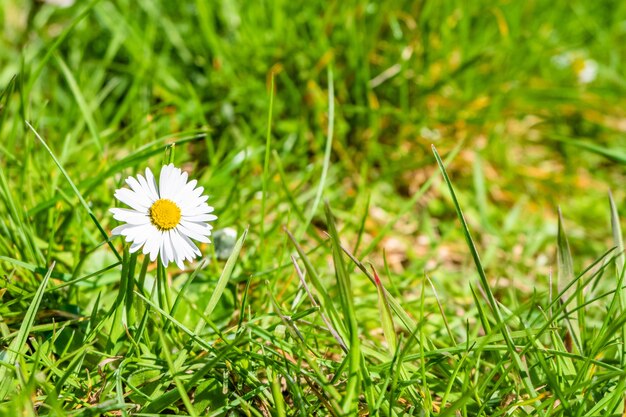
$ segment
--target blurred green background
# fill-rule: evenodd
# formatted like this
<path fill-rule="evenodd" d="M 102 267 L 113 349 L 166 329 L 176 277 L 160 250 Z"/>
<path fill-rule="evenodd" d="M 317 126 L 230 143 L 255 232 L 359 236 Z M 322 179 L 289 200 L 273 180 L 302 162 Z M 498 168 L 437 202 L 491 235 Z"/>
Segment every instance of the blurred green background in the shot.
<path fill-rule="evenodd" d="M 10 186 L 28 211 L 67 188 L 50 159 L 26 132 L 22 117 L 30 121 L 58 154 L 75 183 L 87 183 L 112 163 L 156 140 L 163 144 L 203 131 L 207 138 L 178 147 L 177 160 L 205 173 L 211 183 L 222 226 L 270 223 L 273 230 L 296 219 L 283 217 L 292 208 L 284 202 L 274 157 L 272 161 L 272 218 L 258 219 L 258 202 L 269 101 L 269 74 L 275 74 L 275 99 L 271 146 L 282 162 L 286 183 L 303 209 L 310 203 L 321 172 L 328 120 L 328 79 L 331 68 L 335 103 L 331 164 L 324 196 L 343 213 L 346 222 L 357 225 L 371 196 L 365 239 L 372 239 L 435 170 L 430 145 L 435 144 L 443 155 L 460 146 L 449 167 L 471 224 L 493 257 L 494 268 L 518 267 L 532 273 L 544 273 L 553 256 L 557 204 L 561 206 L 571 228 L 573 252 L 594 257 L 609 237 L 606 192 L 611 187 L 619 203 L 623 200 L 626 119 L 625 104 L 626 5 L 622 2 L 484 1 L 432 1 L 260 2 L 78 1 L 67 8 L 41 2 L 3 0 L 0 57 L 0 85 L 4 86 L 0 151 Z M 395 269 L 421 271 L 428 262 L 446 263 L 463 255 L 451 208 L 435 188 L 419 199 L 375 248 L 396 255 Z M 99 218 L 107 224 L 111 185 L 103 186 L 117 171 L 91 186 L 89 197 Z M 43 210 L 32 225 L 43 236 L 47 218 Z M 39 184 L 52 178 L 55 187 L 41 189 Z M 27 167 L 38 167 L 26 177 L 20 176 Z"/>

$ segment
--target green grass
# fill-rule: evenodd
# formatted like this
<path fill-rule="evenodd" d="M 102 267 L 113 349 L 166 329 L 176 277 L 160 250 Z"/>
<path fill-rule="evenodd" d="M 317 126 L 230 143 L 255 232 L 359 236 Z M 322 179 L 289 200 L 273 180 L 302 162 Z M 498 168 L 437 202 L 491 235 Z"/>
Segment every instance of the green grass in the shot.
<path fill-rule="evenodd" d="M 622 416 L 626 397 L 626 305 L 622 224 L 625 200 L 626 5 L 621 2 L 483 1 L 290 2 L 103 0 L 81 1 L 66 9 L 35 1 L 0 1 L 0 263 L 0 416 L 314 415 L 451 416 Z M 171 160 L 200 181 L 217 213 L 216 229 L 235 227 L 239 238 L 229 257 L 217 256 L 223 248 L 202 244 L 203 257 L 180 272 L 174 265 L 166 269 L 130 253 L 120 238 L 111 239 L 113 195 L 126 177 Z M 557 57 L 595 60 L 598 78 L 587 84 L 578 81 L 575 62 L 559 66 Z"/>

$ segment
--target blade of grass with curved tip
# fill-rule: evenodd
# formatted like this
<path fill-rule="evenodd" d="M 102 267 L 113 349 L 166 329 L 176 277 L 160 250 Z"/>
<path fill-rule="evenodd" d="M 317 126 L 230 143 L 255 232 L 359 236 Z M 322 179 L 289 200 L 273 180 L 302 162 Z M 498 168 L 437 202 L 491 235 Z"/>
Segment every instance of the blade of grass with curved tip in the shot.
<path fill-rule="evenodd" d="M 431 278 L 427 274 L 425 277 L 428 282 L 429 282 L 438 306 L 440 314 L 442 318 L 447 332 L 451 342 L 453 346 L 456 346 L 457 344 L 451 329 L 443 307 L 437 291 Z"/>
<path fill-rule="evenodd" d="M 354 305 L 350 279 L 342 255 L 342 248 L 332 212 L 328 203 L 326 201 L 325 208 L 329 234 L 332 242 L 332 251 L 336 277 L 338 286 L 340 302 L 342 307 L 344 319 L 347 323 L 349 338 L 349 350 L 348 354 L 349 364 L 349 372 L 345 394 L 343 399 L 342 408 L 346 415 L 355 410 L 357 397 L 361 380 L 361 353 L 358 327 Z"/>
<path fill-rule="evenodd" d="M 584 312 L 577 308 L 579 305 L 579 298 L 582 294 L 582 286 L 580 280 L 576 280 L 576 289 L 570 284 L 575 277 L 571 252 L 567 236 L 564 229 L 562 213 L 558 207 L 558 225 L 557 248 L 557 285 L 559 292 L 564 294 L 563 297 L 567 300 L 573 297 L 574 304 L 572 310 L 577 310 L 578 323 L 572 323 L 567 314 L 568 309 L 566 309 L 566 321 L 573 341 L 578 353 L 582 352 L 580 341 L 580 328 L 584 322 Z M 572 346 L 567 350 L 571 350 Z"/>
<path fill-rule="evenodd" d="M 418 324 L 407 312 L 401 305 L 399 301 L 394 298 L 387 289 L 383 288 L 387 300 L 391 308 L 396 314 L 407 331 L 411 332 L 417 328 Z M 376 285 L 376 281 L 373 275 L 367 270 L 366 266 L 344 247 L 341 247 L 343 251 L 350 259 L 365 275 L 374 285 Z"/>
<path fill-rule="evenodd" d="M 395 327 L 393 321 L 393 317 L 391 313 L 391 308 L 388 301 L 385 289 L 373 265 L 370 265 L 373 273 L 378 294 L 378 307 L 383 331 L 388 347 L 389 351 L 392 356 L 396 354 L 397 342 Z"/>
<path fill-rule="evenodd" d="M 10 391 L 14 380 L 11 376 L 12 370 L 6 365 L 14 366 L 17 359 L 22 352 L 27 340 L 31 329 L 34 323 L 39 306 L 41 302 L 53 270 L 55 266 L 55 262 L 53 262 L 44 277 L 25 315 L 17 335 L 13 340 L 6 351 L 4 362 L 8 364 L 0 367 L 0 400 L 4 400 L 7 395 Z"/>
<path fill-rule="evenodd" d="M 210 318 L 210 316 L 222 295 L 225 288 L 231 276 L 239 256 L 239 254 L 247 235 L 248 229 L 246 228 L 241 236 L 236 243 L 231 254 L 226 263 L 220 277 L 204 312 L 204 317 Z M 200 320 L 197 325 L 194 332 L 197 336 L 201 333 L 206 324 L 204 320 Z"/>
<path fill-rule="evenodd" d="M 80 192 L 60 162 L 45 141 L 28 121 L 25 121 L 26 124 L 45 148 L 71 187 L 81 204 L 88 214 L 111 249 L 119 261 L 121 261 L 121 256 L 115 248 L 110 240 L 108 235 L 104 230 Z"/>
<path fill-rule="evenodd" d="M 574 146 L 579 148 L 602 156 L 606 158 L 622 164 L 626 165 L 626 154 L 620 150 L 615 149 L 596 145 L 587 141 L 579 140 L 573 140 L 567 137 L 563 137 L 552 135 L 551 139 L 564 144 Z"/>
<path fill-rule="evenodd" d="M 499 327 L 506 344 L 508 352 L 512 360 L 513 364 L 522 377 L 524 387 L 530 397 L 535 398 L 537 394 L 530 378 L 528 370 L 522 362 L 512 338 L 508 327 L 504 321 L 497 302 L 491 289 L 474 242 L 457 198 L 443 162 L 434 145 L 432 145 L 432 150 L 450 194 L 459 220 L 461 222 L 462 230 L 479 276 L 481 285 L 485 293 L 493 315 Z"/>

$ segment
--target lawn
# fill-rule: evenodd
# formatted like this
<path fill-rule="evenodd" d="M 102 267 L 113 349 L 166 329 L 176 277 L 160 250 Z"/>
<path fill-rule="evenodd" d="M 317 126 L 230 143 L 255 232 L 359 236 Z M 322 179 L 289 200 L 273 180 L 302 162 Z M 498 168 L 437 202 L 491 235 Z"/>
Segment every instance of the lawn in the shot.
<path fill-rule="evenodd" d="M 626 297 L 621 214 L 626 213 L 626 2 L 602 1 L 325 1 L 2 0 L 0 42 L 0 416 L 352 416 L 621 416 L 626 414 Z M 115 193 L 148 168 L 157 175 L 170 162 L 189 174 L 214 208 L 212 243 L 197 243 L 202 256 L 180 265 L 151 260 L 112 231 L 122 224 L 109 209 L 124 206 Z"/>

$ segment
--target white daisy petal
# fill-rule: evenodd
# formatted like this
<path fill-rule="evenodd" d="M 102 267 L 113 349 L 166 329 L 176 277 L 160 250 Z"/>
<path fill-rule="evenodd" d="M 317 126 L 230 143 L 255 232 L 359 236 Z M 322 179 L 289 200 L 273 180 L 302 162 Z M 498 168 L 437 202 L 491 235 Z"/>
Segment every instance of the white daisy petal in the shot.
<path fill-rule="evenodd" d="M 171 237 L 170 237 L 168 232 L 163 233 L 163 249 L 161 249 L 165 252 L 165 256 L 167 263 L 167 264 L 172 263 L 174 259 L 171 242 Z"/>
<path fill-rule="evenodd" d="M 150 205 L 155 202 L 158 198 L 158 195 L 152 191 L 150 186 L 146 179 L 141 175 L 137 176 L 138 183 L 142 186 L 143 192 L 148 198 L 150 202 Z"/>
<path fill-rule="evenodd" d="M 131 176 L 124 181 L 131 187 L 131 188 L 134 192 L 138 194 L 142 194 L 146 193 L 146 191 L 140 182 L 135 178 Z"/>
<path fill-rule="evenodd" d="M 194 179 L 186 183 L 183 187 L 181 191 L 181 192 L 184 196 L 189 194 L 194 189 L 197 184 L 197 180 Z"/>
<path fill-rule="evenodd" d="M 214 208 L 205 203 L 203 203 L 190 207 L 181 207 L 181 209 L 183 216 L 192 216 L 202 214 L 206 214 L 214 212 Z"/>
<path fill-rule="evenodd" d="M 193 253 L 187 244 L 183 239 L 177 229 L 173 229 L 171 232 L 172 240 L 175 251 L 178 255 L 177 260 L 177 264 L 180 260 L 181 263 L 184 260 L 193 260 Z"/>
<path fill-rule="evenodd" d="M 197 198 L 189 197 L 189 194 L 187 194 L 181 198 L 179 195 L 177 198 L 177 202 L 183 211 L 187 210 L 191 210 L 200 207 L 210 207 L 206 202 L 208 198 L 207 196 L 202 196 L 206 198 L 201 197 Z"/>
<path fill-rule="evenodd" d="M 208 225 L 205 224 L 188 221 L 183 218 L 180 224 L 184 226 L 186 228 L 203 235 L 210 235 L 212 227 Z"/>
<path fill-rule="evenodd" d="M 191 261 L 195 258 L 195 254 L 193 250 L 185 240 L 184 240 L 182 235 L 178 233 L 173 233 L 174 243 L 179 254 L 179 258 L 185 260 Z"/>
<path fill-rule="evenodd" d="M 168 262 L 172 262 L 176 259 L 177 255 L 175 251 L 174 250 L 171 233 L 171 230 L 165 233 L 165 239 L 164 237 L 165 245 L 165 249 L 167 254 Z"/>
<path fill-rule="evenodd" d="M 197 198 L 193 200 L 193 206 L 198 206 L 206 204 L 206 200 L 207 201 L 209 197 L 206 195 L 202 195 Z"/>
<path fill-rule="evenodd" d="M 177 226 L 177 227 L 180 231 L 182 235 L 189 237 L 201 242 L 206 243 L 210 243 L 210 241 L 205 235 L 201 233 L 197 233 L 195 230 L 185 227 L 182 223 Z"/>
<path fill-rule="evenodd" d="M 148 197 L 136 193 L 129 189 L 125 188 L 122 188 L 117 190 L 114 196 L 121 202 L 125 204 L 138 211 L 145 211 L 150 207 L 151 203 Z"/>
<path fill-rule="evenodd" d="M 184 186 L 186 182 L 187 174 L 182 172 L 179 168 L 175 168 L 169 179 L 170 185 L 169 184 L 170 191 L 169 198 L 176 201 L 176 196 Z"/>
<path fill-rule="evenodd" d="M 179 258 L 184 255 L 184 248 L 181 248 L 178 244 L 178 242 L 176 234 L 176 229 L 173 229 L 168 231 L 168 235 L 170 239 L 170 243 L 172 251 L 172 261 L 176 261 Z"/>
<path fill-rule="evenodd" d="M 185 186 L 187 183 L 188 173 L 183 171 L 182 171 L 178 178 L 177 178 L 175 186 L 174 191 L 171 196 L 172 200 L 176 201 L 178 200 L 178 196 L 182 193 L 185 188 Z"/>
<path fill-rule="evenodd" d="M 160 233 L 152 224 L 144 247 L 142 252 L 145 255 L 151 254 L 160 241 L 159 237 Z"/>
<path fill-rule="evenodd" d="M 197 256 L 201 256 L 201 252 L 195 244 L 185 235 L 181 235 L 181 238 L 186 242 L 188 246 L 195 255 L 194 258 Z"/>
<path fill-rule="evenodd" d="M 140 249 L 143 244 L 144 243 L 136 243 L 136 242 L 132 244 L 131 245 L 129 249 L 130 254 L 131 253 L 135 253 L 136 251 Z"/>
<path fill-rule="evenodd" d="M 199 222 L 212 221 L 217 219 L 217 216 L 216 216 L 212 214 L 198 214 L 200 215 L 190 216 L 183 216 L 184 220 L 195 222 Z"/>
<path fill-rule="evenodd" d="M 169 262 L 169 261 L 167 257 L 167 253 L 165 248 L 166 244 L 167 237 L 166 233 L 163 233 L 161 237 L 161 241 L 160 245 L 159 256 L 162 264 L 163 264 L 166 268 Z"/>
<path fill-rule="evenodd" d="M 139 225 L 132 228 L 126 229 L 123 233 L 126 237 L 126 242 L 139 242 L 143 243 L 147 240 L 149 236 L 151 231 L 152 225 L 148 224 L 143 225 Z"/>
<path fill-rule="evenodd" d="M 136 227 L 133 225 L 128 224 L 124 224 L 114 228 L 112 231 L 112 235 L 115 236 L 123 235 L 124 230 L 129 229 L 127 228 Z"/>
<path fill-rule="evenodd" d="M 125 209 L 121 208 L 113 208 L 109 210 L 113 215 L 115 219 L 121 221 L 137 225 L 150 223 L 150 218 L 146 213 L 142 213 L 134 210 Z"/>
<path fill-rule="evenodd" d="M 176 248 L 176 246 L 174 242 L 174 238 L 172 235 L 172 230 L 168 230 L 167 235 L 169 239 L 169 246 L 168 246 L 171 251 L 170 254 L 170 262 L 175 263 L 178 258 L 180 257 L 181 253 Z"/>
<path fill-rule="evenodd" d="M 145 172 L 145 176 L 147 184 L 150 190 L 150 193 L 154 196 L 155 200 L 159 198 L 158 189 L 155 178 L 153 174 L 149 168 L 146 168 Z"/>
<path fill-rule="evenodd" d="M 184 262 L 183 264 L 184 259 L 182 258 L 177 258 L 175 262 L 178 267 L 180 270 L 184 270 Z"/>
<path fill-rule="evenodd" d="M 204 190 L 204 187 L 200 186 L 192 191 L 190 194 L 190 198 L 196 199 L 200 197 Z"/>
<path fill-rule="evenodd" d="M 151 262 L 154 262 L 157 258 L 159 254 L 161 246 L 162 246 L 163 234 L 162 232 L 158 232 L 154 241 L 155 242 L 151 242 L 150 258 Z"/>
<path fill-rule="evenodd" d="M 173 172 L 173 164 L 170 164 L 162 167 L 159 180 L 159 192 L 160 198 L 169 199 L 171 193 L 170 178 Z"/>

